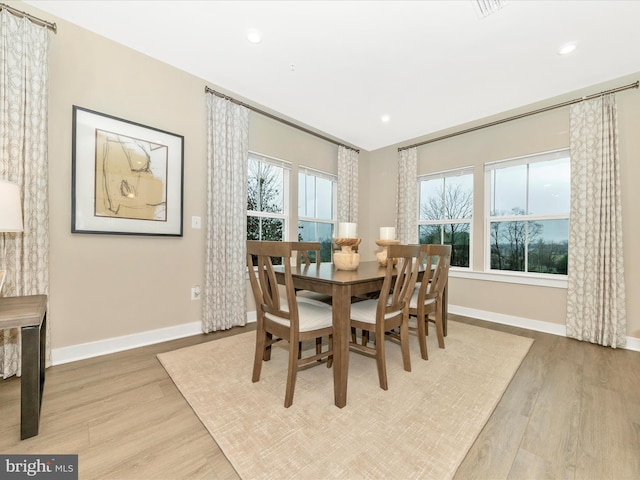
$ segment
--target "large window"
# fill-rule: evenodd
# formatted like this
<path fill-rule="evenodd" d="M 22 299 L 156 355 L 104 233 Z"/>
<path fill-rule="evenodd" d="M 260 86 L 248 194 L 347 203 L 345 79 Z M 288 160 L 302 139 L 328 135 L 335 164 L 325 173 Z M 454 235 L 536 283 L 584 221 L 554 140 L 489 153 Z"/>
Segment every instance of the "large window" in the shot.
<path fill-rule="evenodd" d="M 286 235 L 289 210 L 289 165 L 284 162 L 250 153 L 248 162 L 247 201 L 247 239 L 254 240 L 267 240 L 282 241 L 286 239 Z"/>
<path fill-rule="evenodd" d="M 332 239 L 337 215 L 336 201 L 337 181 L 334 175 L 300 167 L 298 178 L 298 241 L 319 241 L 321 245 L 321 262 L 331 262 Z"/>
<path fill-rule="evenodd" d="M 452 252 L 451 265 L 458 267 L 470 267 L 470 246 L 473 209 L 473 169 L 469 168 L 455 170 L 419 177 L 419 219 L 418 223 L 419 233 L 419 242 L 423 244 L 445 244 L 452 245 Z"/>
<path fill-rule="evenodd" d="M 570 207 L 570 155 L 567 149 L 485 164 L 485 188 L 489 197 L 486 202 L 488 210 L 486 232 L 490 270 L 515 271 L 520 272 L 567 275 L 569 217 Z"/>

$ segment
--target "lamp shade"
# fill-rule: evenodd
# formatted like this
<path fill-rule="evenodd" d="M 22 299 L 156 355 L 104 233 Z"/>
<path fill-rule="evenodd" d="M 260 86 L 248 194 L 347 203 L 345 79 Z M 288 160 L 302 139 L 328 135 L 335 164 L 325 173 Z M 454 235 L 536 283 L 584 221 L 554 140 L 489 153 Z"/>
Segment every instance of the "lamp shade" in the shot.
<path fill-rule="evenodd" d="M 22 209 L 20 194 L 20 190 L 18 185 L 4 180 L 0 180 L 0 232 L 23 232 Z"/>

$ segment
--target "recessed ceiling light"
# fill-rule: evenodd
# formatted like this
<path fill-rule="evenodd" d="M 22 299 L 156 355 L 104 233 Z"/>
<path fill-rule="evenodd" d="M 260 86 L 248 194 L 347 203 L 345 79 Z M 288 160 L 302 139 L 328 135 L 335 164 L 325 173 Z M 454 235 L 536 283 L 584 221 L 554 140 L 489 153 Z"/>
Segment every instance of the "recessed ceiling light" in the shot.
<path fill-rule="evenodd" d="M 247 33 L 247 38 L 250 43 L 257 44 L 261 42 L 261 37 L 260 33 L 256 30 L 249 30 Z"/>
<path fill-rule="evenodd" d="M 574 51 L 577 47 L 578 46 L 574 43 L 568 43 L 560 48 L 558 51 L 559 56 L 560 55 L 566 55 Z"/>
<path fill-rule="evenodd" d="M 381 121 L 385 123 L 388 123 L 390 120 L 390 116 L 388 115 L 384 115 L 381 117 Z"/>

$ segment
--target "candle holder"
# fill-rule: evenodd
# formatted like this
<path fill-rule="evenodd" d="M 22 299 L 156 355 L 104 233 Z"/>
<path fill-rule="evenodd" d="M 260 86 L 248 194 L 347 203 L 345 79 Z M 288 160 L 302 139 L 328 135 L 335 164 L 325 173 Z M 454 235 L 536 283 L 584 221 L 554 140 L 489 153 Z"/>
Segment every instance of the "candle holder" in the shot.
<path fill-rule="evenodd" d="M 383 247 L 383 250 L 377 253 L 376 255 L 378 262 L 381 266 L 386 266 L 388 259 L 388 246 L 398 244 L 400 244 L 400 240 L 379 239 L 375 241 L 377 245 Z M 397 262 L 397 257 L 392 259 L 394 266 Z"/>
<path fill-rule="evenodd" d="M 334 238 L 334 243 L 341 247 L 341 251 L 334 252 L 333 257 L 336 268 L 340 270 L 354 270 L 358 267 L 360 259 L 359 253 L 353 252 L 352 248 L 356 247 L 360 244 L 361 240 L 360 238 Z"/>

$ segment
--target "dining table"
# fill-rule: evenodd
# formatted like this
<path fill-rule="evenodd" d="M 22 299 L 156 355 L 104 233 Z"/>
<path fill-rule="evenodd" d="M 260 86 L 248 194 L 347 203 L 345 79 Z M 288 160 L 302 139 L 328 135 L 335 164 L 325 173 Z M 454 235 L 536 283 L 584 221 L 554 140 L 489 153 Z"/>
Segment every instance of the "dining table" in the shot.
<path fill-rule="evenodd" d="M 302 289 L 332 296 L 333 354 L 334 400 L 336 407 L 343 408 L 347 402 L 347 385 L 349 362 L 349 347 L 351 334 L 350 323 L 352 298 L 381 291 L 387 267 L 381 265 L 376 261 L 365 261 L 360 263 L 355 270 L 340 270 L 332 263 L 324 263 L 292 266 L 292 277 L 295 289 Z M 284 266 L 273 266 L 278 283 L 284 283 Z"/>

